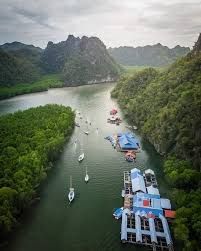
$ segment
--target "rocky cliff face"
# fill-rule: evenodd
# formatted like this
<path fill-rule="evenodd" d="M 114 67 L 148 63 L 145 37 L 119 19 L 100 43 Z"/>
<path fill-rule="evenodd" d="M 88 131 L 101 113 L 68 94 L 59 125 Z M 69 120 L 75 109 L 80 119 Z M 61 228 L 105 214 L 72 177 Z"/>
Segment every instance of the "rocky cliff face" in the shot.
<path fill-rule="evenodd" d="M 200 32 L 198 39 L 193 48 L 192 52 L 193 54 L 197 54 L 201 52 L 201 34 Z"/>
<path fill-rule="evenodd" d="M 101 40 L 96 37 L 89 37 L 84 36 L 81 38 L 77 38 L 72 35 L 69 35 L 66 41 L 55 44 L 53 42 L 49 42 L 43 54 L 42 58 L 43 66 L 47 72 L 62 73 L 63 79 L 67 85 L 75 85 L 87 83 L 92 83 L 115 80 L 119 74 L 120 68 L 109 54 Z"/>

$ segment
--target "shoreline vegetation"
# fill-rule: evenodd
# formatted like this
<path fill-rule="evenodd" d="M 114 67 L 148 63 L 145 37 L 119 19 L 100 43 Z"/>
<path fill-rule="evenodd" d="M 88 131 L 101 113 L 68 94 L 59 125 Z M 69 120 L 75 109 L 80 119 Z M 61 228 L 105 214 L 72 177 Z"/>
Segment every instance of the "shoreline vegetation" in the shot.
<path fill-rule="evenodd" d="M 64 87 L 64 84 L 59 74 L 51 74 L 43 76 L 40 79 L 32 83 L 26 83 L 18 84 L 13 86 L 7 87 L 9 86 L 0 86 L 0 100 L 5 99 L 19 95 L 31 93 L 46 91 L 50 88 L 59 88 Z"/>
<path fill-rule="evenodd" d="M 50 74 L 43 76 L 38 80 L 32 83 L 27 83 L 17 84 L 13 86 L 0 86 L 0 100 L 2 100 L 21 95 L 46 91 L 51 88 L 75 87 L 81 86 L 81 84 L 75 85 L 68 84 L 68 85 L 63 81 L 61 75 L 59 74 Z M 142 70 L 148 68 L 144 66 L 121 66 L 123 70 L 124 74 L 131 75 Z M 97 82 L 91 84 L 111 83 L 115 81 L 109 81 L 101 82 Z M 154 67 L 154 69 L 159 70 L 161 73 L 164 69 L 164 67 Z M 84 85 L 91 85 L 90 83 L 88 84 L 85 83 Z"/>
<path fill-rule="evenodd" d="M 18 225 L 18 219 L 23 212 L 37 197 L 37 189 L 46 177 L 49 170 L 50 170 L 61 151 L 64 145 L 69 139 L 74 128 L 75 114 L 70 107 L 52 104 L 38 107 L 1 116 L 0 119 L 0 136 L 1 140 L 0 149 L 1 153 L 0 160 L 1 169 L 0 170 L 0 242 L 4 240 L 7 235 Z"/>
<path fill-rule="evenodd" d="M 201 119 L 200 115 L 201 107 L 201 74 L 200 70 L 201 62 L 201 54 L 192 52 L 185 57 L 178 60 L 168 68 L 160 72 L 153 68 L 149 68 L 136 72 L 122 76 L 113 90 L 111 94 L 111 98 L 116 98 L 121 108 L 125 115 L 132 124 L 137 125 L 141 133 L 155 148 L 157 152 L 164 156 L 165 160 L 164 165 L 164 170 L 165 176 L 171 188 L 170 195 L 176 206 L 176 218 L 173 224 L 173 232 L 176 240 L 182 248 L 182 251 L 196 251 L 200 250 L 201 236 L 201 172 L 200 154 L 201 144 L 200 129 Z"/>
<path fill-rule="evenodd" d="M 44 76 L 39 80 L 30 84 L 31 83 L 23 84 L 19 84 L 14 86 L 8 87 L 1 87 L 0 85 L 0 100 L 4 100 L 10 98 L 20 95 L 48 91 L 48 89 L 58 88 L 69 87 L 76 87 L 86 85 L 102 84 L 107 83 L 113 83 L 117 81 L 103 81 L 91 83 L 79 84 L 75 85 L 67 84 L 63 81 L 61 80 L 61 76 L 58 74 L 50 74 Z"/>

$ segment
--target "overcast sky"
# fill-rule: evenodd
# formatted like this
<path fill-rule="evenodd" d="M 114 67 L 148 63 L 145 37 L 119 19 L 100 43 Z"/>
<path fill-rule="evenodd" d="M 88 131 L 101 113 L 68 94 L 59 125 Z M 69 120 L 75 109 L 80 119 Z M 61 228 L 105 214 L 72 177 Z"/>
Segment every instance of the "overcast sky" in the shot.
<path fill-rule="evenodd" d="M 115 47 L 123 45 L 136 46 L 159 43 L 172 47 L 178 44 L 185 46 L 192 46 L 201 31 L 201 0 L 169 0 L 165 1 L 161 0 L 54 0 L 0 0 L 0 45 L 6 42 L 19 41 L 29 44 L 33 44 L 44 48 L 48 41 L 58 42 L 66 39 L 69 34 L 77 36 L 97 36 L 105 43 L 108 48 L 110 46 Z"/>

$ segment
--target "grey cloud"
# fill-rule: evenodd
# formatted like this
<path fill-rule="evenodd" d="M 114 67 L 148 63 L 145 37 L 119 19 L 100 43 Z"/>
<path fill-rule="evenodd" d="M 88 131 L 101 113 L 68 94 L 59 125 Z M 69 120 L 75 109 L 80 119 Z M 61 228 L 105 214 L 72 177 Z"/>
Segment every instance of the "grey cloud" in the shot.
<path fill-rule="evenodd" d="M 38 11 L 34 11 L 25 9 L 17 8 L 18 7 L 13 7 L 13 12 L 14 12 L 19 15 L 26 17 L 27 19 L 32 21 L 38 24 L 46 27 L 51 29 L 55 28 L 52 25 L 48 24 L 48 15 L 47 13 L 43 13 Z"/>
<path fill-rule="evenodd" d="M 143 0 L 139 1 L 129 0 L 108 0 L 104 1 L 100 0 L 59 0 L 55 1 L 43 0 L 35 1 L 37 0 L 0 0 L 0 43 L 16 40 L 28 43 L 32 43 L 44 47 L 49 39 L 55 42 L 66 39 L 69 33 L 81 36 L 84 35 L 91 35 L 100 37 L 108 46 L 131 45 L 139 45 L 150 44 L 160 42 L 166 45 L 173 46 L 178 43 L 182 45 L 191 45 L 196 38 L 199 31 L 200 33 L 201 15 L 201 7 L 200 0 L 169 0 L 167 3 L 160 0 Z"/>
<path fill-rule="evenodd" d="M 188 30 L 190 31 L 191 29 L 195 30 L 196 29 L 201 28 L 200 23 L 201 25 L 201 4 L 198 2 L 191 2 L 193 3 L 187 2 L 179 2 L 181 3 L 165 4 L 160 3 L 158 4 L 150 4 L 146 9 L 145 7 L 145 12 L 150 13 L 152 14 L 150 16 L 146 16 L 146 15 L 140 18 L 140 21 L 142 24 L 152 28 L 161 29 L 167 29 L 179 32 L 184 33 Z"/>

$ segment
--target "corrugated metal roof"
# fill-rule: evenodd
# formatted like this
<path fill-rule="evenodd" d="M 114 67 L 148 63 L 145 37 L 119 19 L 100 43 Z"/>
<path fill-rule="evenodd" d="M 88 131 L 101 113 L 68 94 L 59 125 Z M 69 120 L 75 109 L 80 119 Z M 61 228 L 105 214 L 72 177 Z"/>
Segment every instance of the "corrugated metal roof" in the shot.
<path fill-rule="evenodd" d="M 139 142 L 134 138 L 133 134 L 129 133 L 125 133 L 121 135 L 119 135 L 119 144 L 122 149 L 138 149 L 139 147 Z"/>
<path fill-rule="evenodd" d="M 161 209 L 161 204 L 160 199 L 156 199 L 154 198 L 152 199 L 151 200 L 151 205 L 152 207 L 157 209 Z"/>
<path fill-rule="evenodd" d="M 165 198 L 161 198 L 161 207 L 165 209 L 171 209 L 171 204 L 170 200 Z"/>
<path fill-rule="evenodd" d="M 141 214 L 145 214 L 143 213 L 150 214 L 154 214 L 155 216 L 159 216 L 159 214 L 163 215 L 163 210 L 161 209 L 148 208 L 144 207 L 134 207 L 133 210 L 135 214 L 138 210 L 140 213 Z"/>
<path fill-rule="evenodd" d="M 145 193 L 138 192 L 137 195 L 137 196 L 147 198 L 151 198 L 149 199 L 153 198 L 160 199 L 160 195 L 157 195 Z"/>
<path fill-rule="evenodd" d="M 160 195 L 158 188 L 156 188 L 151 185 L 152 186 L 147 187 L 147 191 L 149 194 Z"/>
<path fill-rule="evenodd" d="M 141 172 L 138 168 L 134 168 L 132 169 L 131 170 L 131 174 L 136 172 L 141 173 Z"/>
<path fill-rule="evenodd" d="M 134 178 L 131 177 L 132 189 L 133 192 L 136 192 L 141 191 L 145 193 L 146 193 L 146 189 L 144 179 L 141 175 L 137 174 L 138 175 Z"/>

